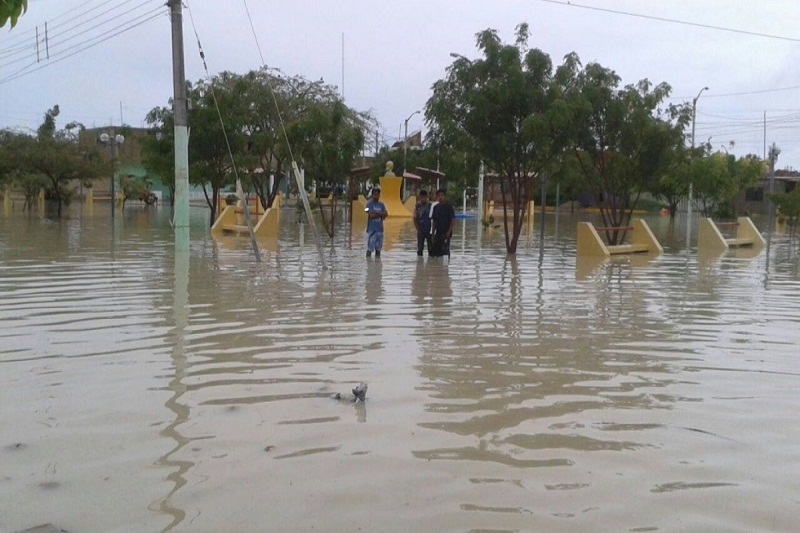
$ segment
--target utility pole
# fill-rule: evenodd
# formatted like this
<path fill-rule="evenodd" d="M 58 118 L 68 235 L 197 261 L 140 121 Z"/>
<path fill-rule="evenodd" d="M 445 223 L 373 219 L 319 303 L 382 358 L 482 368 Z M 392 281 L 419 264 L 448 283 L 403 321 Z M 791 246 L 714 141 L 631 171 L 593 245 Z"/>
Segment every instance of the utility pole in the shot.
<path fill-rule="evenodd" d="M 188 120 L 188 106 L 185 73 L 182 6 L 181 0 L 169 0 L 172 32 L 173 78 L 174 93 L 173 98 L 174 130 L 175 178 L 174 222 L 175 226 L 175 252 L 187 252 L 189 248 L 189 175 L 188 146 L 189 137 Z"/>
<path fill-rule="evenodd" d="M 769 194 L 768 213 L 769 231 L 767 239 L 767 249 L 766 253 L 768 262 L 771 244 L 771 240 L 774 230 L 775 206 L 772 198 L 774 194 L 775 170 L 775 165 L 781 150 L 773 143 L 769 151 L 769 166 L 770 170 L 769 189 L 768 187 Z"/>
<path fill-rule="evenodd" d="M 407 117 L 404 122 L 405 130 L 404 135 L 403 166 L 403 173 L 407 172 L 406 165 L 406 161 L 408 146 L 408 123 L 411 118 L 415 115 L 421 113 L 421 111 L 417 110 Z"/>
<path fill-rule="evenodd" d="M 691 164 L 694 158 L 695 138 L 695 131 L 696 113 L 697 101 L 703 92 L 710 88 L 704 86 L 693 100 L 692 111 L 692 129 L 691 140 L 690 167 L 689 185 L 687 201 L 687 213 L 686 236 L 686 242 L 687 254 L 690 249 L 691 239 L 691 227 L 693 184 L 691 178 Z"/>

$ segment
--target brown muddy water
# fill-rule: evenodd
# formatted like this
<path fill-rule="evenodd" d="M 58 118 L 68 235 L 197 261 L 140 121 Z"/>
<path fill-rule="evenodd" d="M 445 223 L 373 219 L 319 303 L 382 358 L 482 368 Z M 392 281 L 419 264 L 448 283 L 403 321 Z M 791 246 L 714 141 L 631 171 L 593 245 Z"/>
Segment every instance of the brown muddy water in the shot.
<path fill-rule="evenodd" d="M 325 250 L 332 269 L 321 273 L 308 228 L 295 223 L 293 210 L 285 211 L 279 240 L 262 242 L 263 262 L 254 262 L 246 239 L 208 237 L 203 209 L 193 212 L 191 253 L 176 260 L 167 211 L 133 207 L 112 227 L 105 211 L 82 215 L 77 206 L 61 222 L 16 213 L 0 218 L 0 532 L 10 532 L 49 522 L 71 532 L 204 531 L 797 531 L 800 512 L 800 312 L 800 259 L 784 234 L 774 236 L 769 254 L 730 253 L 712 257 L 684 253 L 681 222 L 671 229 L 666 218 L 648 219 L 667 252 L 659 258 L 623 258 L 609 263 L 575 262 L 575 217 L 549 215 L 543 246 L 537 229 L 524 239 L 517 259 L 506 259 L 501 230 L 491 230 L 478 242 L 476 221 L 458 222 L 450 264 L 415 257 L 410 222 L 389 224 L 383 258 L 365 261 L 362 237 L 343 228 Z M 366 404 L 343 404 L 330 398 L 364 381 L 370 385 Z"/>

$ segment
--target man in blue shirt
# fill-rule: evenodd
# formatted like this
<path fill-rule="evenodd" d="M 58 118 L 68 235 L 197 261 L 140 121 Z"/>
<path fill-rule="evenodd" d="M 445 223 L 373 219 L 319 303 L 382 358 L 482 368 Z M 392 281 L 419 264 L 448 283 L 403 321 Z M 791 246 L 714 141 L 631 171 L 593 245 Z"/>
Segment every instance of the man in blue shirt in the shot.
<path fill-rule="evenodd" d="M 430 257 L 432 248 L 431 239 L 431 205 L 428 200 L 428 192 L 422 189 L 419 193 L 419 202 L 416 204 L 414 214 L 414 224 L 417 231 L 417 256 L 423 256 L 423 250 L 426 243 L 429 255 Z"/>
<path fill-rule="evenodd" d="M 433 246 L 434 253 L 430 254 L 434 257 L 450 256 L 450 241 L 453 231 L 455 223 L 455 212 L 453 206 L 447 202 L 446 193 L 444 189 L 437 190 L 437 199 L 438 203 L 434 206 L 432 214 Z"/>
<path fill-rule="evenodd" d="M 368 240 L 368 248 L 366 253 L 366 257 L 371 257 L 372 253 L 375 252 L 375 258 L 380 257 L 383 241 L 384 228 L 383 221 L 388 215 L 385 205 L 380 200 L 380 189 L 377 187 L 373 187 L 371 198 L 367 205 L 366 210 L 368 218 L 367 228 Z"/>

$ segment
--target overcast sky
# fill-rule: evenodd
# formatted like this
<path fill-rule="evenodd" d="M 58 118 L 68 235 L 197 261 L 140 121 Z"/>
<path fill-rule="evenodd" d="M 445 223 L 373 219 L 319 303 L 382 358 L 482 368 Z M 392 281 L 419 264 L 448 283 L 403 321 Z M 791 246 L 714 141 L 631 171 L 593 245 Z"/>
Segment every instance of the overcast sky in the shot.
<path fill-rule="evenodd" d="M 576 51 L 584 63 L 595 61 L 618 72 L 626 84 L 643 78 L 671 84 L 675 99 L 690 101 L 705 85 L 710 88 L 698 99 L 697 143 L 710 139 L 716 148 L 735 140 L 734 153 L 763 155 L 763 112 L 767 112 L 767 144 L 776 143 L 782 150 L 777 167 L 800 168 L 800 29 L 800 0 L 576 0 L 571 7 L 538 0 L 423 0 L 345 0 L 247 0 L 267 65 L 344 88 L 345 102 L 358 110 L 372 110 L 382 124 L 387 143 L 398 138 L 404 118 L 425 106 L 432 83 L 444 76 L 452 52 L 476 58 L 475 32 L 494 27 L 506 41 L 512 41 L 515 25 L 527 21 L 532 33 L 529 45 L 543 49 L 558 65 L 566 53 Z M 149 108 L 166 105 L 172 93 L 170 24 L 164 0 L 30 0 L 29 10 L 14 30 L 0 29 L 0 127 L 36 129 L 45 110 L 58 102 L 61 110 L 60 124 L 77 119 L 88 127 L 121 123 L 140 127 Z M 187 0 L 212 74 L 225 70 L 241 73 L 260 67 L 261 61 L 242 0 Z M 194 80 L 205 77 L 188 11 L 184 23 L 187 79 Z M 772 35 L 788 39 L 749 35 L 580 8 L 576 4 Z M 409 120 L 409 132 L 423 127 L 420 114 Z M 106 42 L 86 47 L 108 36 Z M 36 40 L 39 31 L 38 63 Z"/>

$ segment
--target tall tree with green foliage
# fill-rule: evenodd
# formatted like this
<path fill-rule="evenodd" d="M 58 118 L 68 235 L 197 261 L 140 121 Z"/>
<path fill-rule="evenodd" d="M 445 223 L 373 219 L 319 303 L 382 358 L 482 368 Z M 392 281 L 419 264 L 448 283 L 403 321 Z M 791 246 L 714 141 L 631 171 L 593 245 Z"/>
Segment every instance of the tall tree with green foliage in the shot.
<path fill-rule="evenodd" d="M 621 79 L 615 72 L 596 63 L 590 63 L 576 75 L 575 90 L 571 92 L 571 106 L 575 113 L 572 136 L 574 155 L 588 184 L 592 187 L 598 200 L 604 227 L 626 227 L 642 194 L 654 188 L 660 179 L 674 168 L 676 151 L 684 144 L 684 129 L 690 117 L 684 106 L 662 107 L 671 90 L 669 85 L 662 83 L 654 86 L 647 80 L 641 80 L 637 84 L 620 87 Z M 625 237 L 624 230 L 606 231 L 606 238 L 610 244 L 616 244 Z"/>
<path fill-rule="evenodd" d="M 344 106 L 334 88 L 321 82 L 312 82 L 297 76 L 278 75 L 264 68 L 243 75 L 227 72 L 216 75 L 211 81 L 201 80 L 189 87 L 191 136 L 189 145 L 190 155 L 190 182 L 203 187 L 211 213 L 212 225 L 220 197 L 220 190 L 234 182 L 233 160 L 246 189 L 253 188 L 265 209 L 272 205 L 292 155 L 291 147 L 299 164 L 306 165 L 309 178 L 341 183 L 347 175 L 354 157 L 361 148 L 366 124 L 372 117 Z M 172 175 L 174 167 L 172 146 L 173 140 L 173 116 L 170 106 L 152 109 L 146 119 L 156 130 L 156 134 L 144 142 L 143 153 L 146 168 L 155 174 Z M 215 97 L 223 118 L 224 130 L 215 104 Z M 276 177 L 269 188 L 270 174 Z"/>
<path fill-rule="evenodd" d="M 365 136 L 362 117 L 348 108 L 339 98 L 331 102 L 322 101 L 311 107 L 298 127 L 303 141 L 299 144 L 302 162 L 307 174 L 319 182 L 332 188 L 333 194 L 329 209 L 329 217 L 325 218 L 325 210 L 321 201 L 319 205 L 321 214 L 326 231 L 331 238 L 334 237 L 337 199 L 336 188 L 344 184 L 352 167 L 355 156 L 362 150 Z"/>
<path fill-rule="evenodd" d="M 559 86 L 570 79 L 575 67 L 575 57 L 570 55 L 554 74 L 550 56 L 538 49 L 528 49 L 528 24 L 520 24 L 516 31 L 516 42 L 512 44 L 503 43 L 495 30 L 488 29 L 477 34 L 477 46 L 484 57 L 473 61 L 461 56 L 447 69 L 447 76 L 433 84 L 433 93 L 425 108 L 426 121 L 431 130 L 429 136 L 435 147 L 447 147 L 455 151 L 474 154 L 485 162 L 488 170 L 498 174 L 502 187 L 506 246 L 508 254 L 515 254 L 522 227 L 537 179 L 552 169 L 565 147 L 562 137 L 570 116 L 564 97 L 566 87 Z M 512 213 L 508 212 L 509 200 Z"/>
<path fill-rule="evenodd" d="M 785 220 L 789 228 L 789 232 L 790 238 L 794 238 L 796 234 L 796 230 L 800 219 L 800 187 L 796 187 L 789 194 L 776 194 L 770 196 L 770 200 L 775 204 L 778 209 L 777 216 L 779 220 Z"/>
<path fill-rule="evenodd" d="M 708 217 L 732 215 L 729 208 L 732 201 L 742 189 L 757 183 L 767 173 L 767 164 L 757 156 L 753 154 L 738 158 L 734 155 L 721 151 L 711 152 L 711 146 L 706 144 L 701 147 L 703 153 L 702 157 L 694 159 L 689 170 L 689 177 L 693 185 L 698 210 L 703 217 Z"/>
<path fill-rule="evenodd" d="M 28 4 L 28 0 L 0 0 L 0 28 L 4 27 L 8 22 L 10 24 L 10 28 L 14 28 L 18 20 L 27 10 Z"/>
<path fill-rule="evenodd" d="M 221 197 L 220 190 L 234 182 L 233 165 L 228 148 L 228 141 L 235 156 L 242 153 L 246 143 L 242 129 L 242 111 L 239 107 L 241 100 L 235 96 L 235 76 L 229 73 L 222 73 L 211 81 L 201 80 L 194 84 L 189 84 L 187 95 L 190 104 L 189 119 L 191 133 L 189 141 L 190 165 L 189 175 L 191 184 L 202 187 L 210 213 L 209 225 L 213 224 Z M 156 129 L 155 135 L 143 143 L 143 161 L 149 172 L 171 177 L 167 183 L 174 183 L 174 120 L 172 107 L 157 107 L 148 113 L 145 120 Z M 222 111 L 223 129 L 214 101 L 216 96 Z M 169 190 L 174 191 L 174 184 Z"/>
<path fill-rule="evenodd" d="M 37 130 L 37 138 L 21 135 L 14 140 L 14 166 L 21 176 L 39 175 L 45 178 L 47 185 L 45 193 L 47 198 L 57 203 L 57 215 L 61 218 L 63 206 L 69 202 L 74 192 L 74 188 L 70 188 L 70 182 L 77 179 L 90 180 L 96 177 L 99 171 L 100 159 L 98 148 L 91 146 L 82 146 L 79 142 L 79 134 L 83 127 L 80 123 L 69 123 L 61 130 L 56 129 L 56 119 L 59 114 L 59 109 L 57 105 L 46 112 L 43 122 Z"/>

